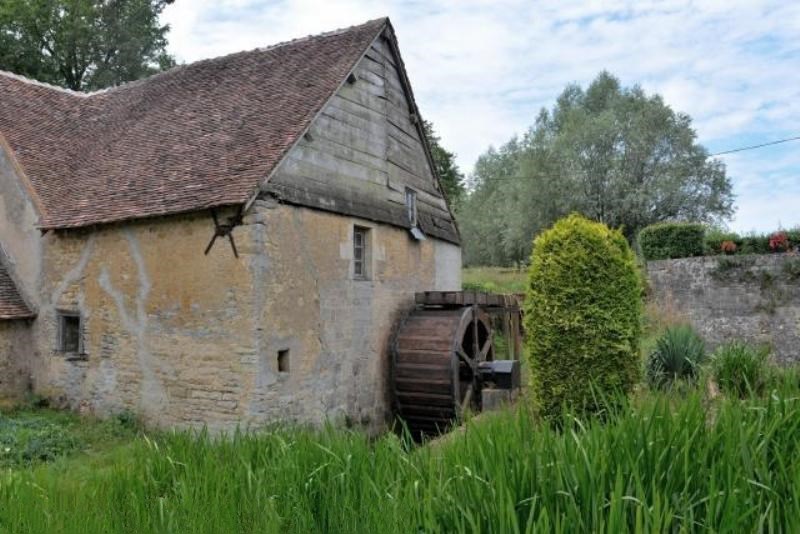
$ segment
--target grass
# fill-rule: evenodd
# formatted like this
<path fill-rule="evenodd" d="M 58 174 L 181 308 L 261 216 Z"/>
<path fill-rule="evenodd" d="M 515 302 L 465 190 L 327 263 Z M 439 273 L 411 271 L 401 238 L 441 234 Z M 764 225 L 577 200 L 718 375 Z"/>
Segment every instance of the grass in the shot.
<path fill-rule="evenodd" d="M 43 462 L 53 462 L 75 453 L 83 452 L 90 456 L 101 453 L 114 446 L 126 443 L 136 436 L 137 423 L 131 416 L 124 414 L 103 421 L 79 417 L 69 412 L 28 407 L 2 411 L 0 411 L 0 469 L 35 466 Z"/>
<path fill-rule="evenodd" d="M 788 531 L 800 515 L 800 398 L 776 394 L 764 399 L 715 401 L 712 419 L 707 401 L 697 392 L 685 398 L 647 393 L 606 422 L 578 421 L 562 432 L 538 423 L 522 408 L 485 416 L 439 447 L 411 447 L 392 434 L 372 441 L 358 432 L 329 429 L 319 431 L 285 428 L 257 434 L 238 434 L 225 439 L 183 432 L 136 438 L 126 446 L 112 449 L 89 469 L 84 455 L 0 474 L 0 532 L 541 532 Z"/>
<path fill-rule="evenodd" d="M 317 430 L 279 426 L 257 433 L 214 437 L 202 432 L 143 432 L 128 416 L 99 421 L 47 410 L 20 410 L 0 417 L 0 442 L 15 446 L 0 465 L 0 532 L 20 533 L 323 532 L 339 533 L 536 532 L 693 532 L 794 531 L 800 503 L 800 372 L 780 371 L 763 396 L 751 395 L 744 399 L 704 394 L 705 383 L 656 393 L 642 388 L 619 412 L 598 420 L 572 420 L 561 431 L 535 420 L 525 404 L 479 417 L 434 447 L 416 446 L 391 433 L 373 440 L 356 431 L 328 428 Z M 509 287 L 524 280 L 524 275 L 477 268 L 465 271 L 465 279 Z M 646 331 L 649 339 L 684 319 L 664 308 L 647 313 Z"/>
<path fill-rule="evenodd" d="M 492 293 L 524 293 L 526 289 L 527 279 L 527 271 L 510 268 L 490 267 L 473 267 L 463 269 L 462 274 L 462 285 L 465 290 L 473 290 L 484 291 Z"/>

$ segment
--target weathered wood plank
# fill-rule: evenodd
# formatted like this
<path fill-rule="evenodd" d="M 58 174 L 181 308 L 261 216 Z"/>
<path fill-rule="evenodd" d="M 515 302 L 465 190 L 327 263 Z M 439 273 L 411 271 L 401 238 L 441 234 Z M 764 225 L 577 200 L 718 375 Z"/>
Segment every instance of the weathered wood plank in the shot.
<path fill-rule="evenodd" d="M 377 56 L 382 58 L 386 63 L 387 66 L 390 65 L 396 68 L 397 66 L 397 62 L 393 54 L 390 49 L 389 45 L 382 39 L 378 39 L 372 43 L 370 49 L 370 53 L 374 55 L 377 54 Z"/>
<path fill-rule="evenodd" d="M 399 166 L 392 161 L 387 159 L 387 171 L 390 187 L 397 190 L 404 190 L 406 186 L 412 187 L 420 191 L 423 191 L 432 195 L 440 195 L 432 179 L 427 180 L 422 178 Z"/>
<path fill-rule="evenodd" d="M 387 149 L 386 134 L 378 129 L 371 131 L 359 130 L 323 113 L 318 117 L 314 127 L 311 131 L 312 138 L 319 137 L 335 141 L 340 144 L 350 146 L 359 151 L 381 158 L 385 158 Z"/>
<path fill-rule="evenodd" d="M 360 151 L 350 145 L 345 145 L 340 143 L 336 140 L 331 140 L 321 136 L 316 136 L 312 142 L 304 141 L 298 145 L 298 152 L 303 152 L 307 150 L 316 150 L 324 152 L 332 156 L 354 164 L 361 165 L 369 169 L 383 173 L 386 177 L 386 183 L 388 183 L 388 173 L 385 158 L 377 156 L 368 152 Z"/>
<path fill-rule="evenodd" d="M 336 117 L 343 117 L 342 120 L 346 122 L 349 120 L 341 113 L 346 113 L 356 117 L 362 121 L 368 121 L 378 125 L 385 129 L 389 127 L 386 123 L 386 115 L 385 110 L 378 110 L 363 106 L 346 99 L 336 96 L 330 101 L 328 106 L 323 112 Z M 335 110 L 340 112 L 340 115 L 330 109 L 335 107 Z M 361 123 L 355 123 L 354 126 L 361 126 Z"/>
<path fill-rule="evenodd" d="M 359 69 L 367 70 L 382 77 L 384 76 L 385 67 L 383 59 L 380 55 L 369 50 L 365 55 L 364 60 L 358 66 Z"/>
<path fill-rule="evenodd" d="M 339 89 L 338 96 L 345 99 L 368 108 L 378 111 L 383 111 L 386 106 L 385 102 L 386 98 L 381 96 L 375 95 L 362 91 L 358 88 L 346 84 Z"/>
<path fill-rule="evenodd" d="M 425 154 L 421 139 L 414 130 L 408 131 L 398 127 L 396 125 L 392 120 L 387 118 L 387 136 L 390 136 L 403 145 L 412 152 L 421 154 L 424 160 Z M 424 174 L 432 176 L 431 172 L 427 172 Z"/>
<path fill-rule="evenodd" d="M 375 169 L 340 158 L 335 157 L 312 147 L 303 147 L 303 149 L 288 155 L 284 163 L 274 179 L 283 179 L 284 176 L 289 177 L 308 178 L 325 181 L 332 189 L 338 187 L 358 187 L 360 182 L 369 182 L 381 186 L 381 190 L 375 190 L 376 196 L 386 187 L 387 176 L 385 172 L 379 169 Z"/>
<path fill-rule="evenodd" d="M 375 73 L 362 67 L 357 67 L 354 71 L 357 78 L 356 85 L 360 82 L 378 88 L 379 92 L 375 93 L 372 90 L 368 91 L 374 94 L 383 94 L 385 84 L 385 80 L 382 74 Z"/>
<path fill-rule="evenodd" d="M 427 187 L 431 187 L 433 183 L 433 176 L 427 160 L 419 157 L 418 153 L 410 150 L 391 135 L 387 135 L 387 160 L 392 163 L 405 170 L 416 178 L 417 182 Z"/>

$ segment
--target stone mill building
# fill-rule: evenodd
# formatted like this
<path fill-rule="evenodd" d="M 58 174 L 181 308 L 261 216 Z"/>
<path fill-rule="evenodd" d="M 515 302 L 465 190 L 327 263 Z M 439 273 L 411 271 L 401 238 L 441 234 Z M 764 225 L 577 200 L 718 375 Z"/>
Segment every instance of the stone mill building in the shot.
<path fill-rule="evenodd" d="M 330 419 L 379 428 L 388 415 L 388 344 L 394 325 L 413 305 L 416 290 L 460 290 L 461 255 L 458 231 L 435 172 L 419 114 L 390 21 L 384 18 L 346 29 L 190 64 L 133 83 L 89 94 L 71 92 L 0 72 L 0 397 L 16 397 L 30 391 L 59 405 L 103 415 L 132 409 L 152 425 L 222 429 L 280 421 L 320 422 Z"/>

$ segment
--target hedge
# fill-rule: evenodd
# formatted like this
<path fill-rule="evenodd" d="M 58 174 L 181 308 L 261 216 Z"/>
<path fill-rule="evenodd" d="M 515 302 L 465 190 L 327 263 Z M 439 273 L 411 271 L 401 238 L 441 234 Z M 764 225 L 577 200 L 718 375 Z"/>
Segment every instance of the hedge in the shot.
<path fill-rule="evenodd" d="M 717 229 L 711 229 L 706 232 L 704 249 L 706 255 L 718 255 L 724 253 L 722 246 L 723 242 L 728 241 L 735 244 L 735 254 L 767 254 L 775 252 L 770 248 L 770 238 L 778 232 L 773 232 L 762 234 L 755 234 L 742 235 L 732 232 L 728 232 Z M 792 247 L 797 247 L 800 243 L 800 229 L 797 228 L 788 230 L 781 230 L 777 231 L 784 233 Z"/>
<path fill-rule="evenodd" d="M 607 393 L 629 392 L 639 378 L 641 368 L 639 347 L 641 330 L 641 284 L 634 255 L 622 233 L 574 214 L 557 222 L 552 228 L 539 235 L 534 242 L 527 292 L 525 321 L 532 374 L 532 389 L 537 411 L 546 418 L 558 415 L 565 404 L 580 410 L 595 410 L 601 407 L 594 401 Z"/>
<path fill-rule="evenodd" d="M 700 256 L 704 254 L 704 243 L 705 229 L 703 225 L 695 223 L 661 223 L 644 228 L 640 231 L 638 239 L 639 246 L 646 260 L 656 260 Z"/>

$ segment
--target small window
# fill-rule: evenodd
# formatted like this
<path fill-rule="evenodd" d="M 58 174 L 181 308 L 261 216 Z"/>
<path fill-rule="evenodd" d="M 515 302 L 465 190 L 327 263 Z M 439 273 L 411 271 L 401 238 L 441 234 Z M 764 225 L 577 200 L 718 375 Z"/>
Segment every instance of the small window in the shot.
<path fill-rule="evenodd" d="M 363 227 L 355 226 L 353 232 L 353 275 L 355 279 L 368 279 L 369 254 L 368 241 L 369 229 Z"/>
<path fill-rule="evenodd" d="M 279 350 L 277 358 L 278 370 L 279 373 L 289 373 L 290 369 L 290 352 L 288 348 L 283 350 Z"/>
<path fill-rule="evenodd" d="M 82 331 L 81 318 L 79 313 L 69 312 L 58 312 L 58 335 L 57 350 L 62 352 L 79 354 L 83 352 Z"/>
<path fill-rule="evenodd" d="M 411 227 L 414 228 L 418 226 L 417 211 L 417 195 L 415 190 L 406 187 L 405 197 L 408 221 Z"/>

